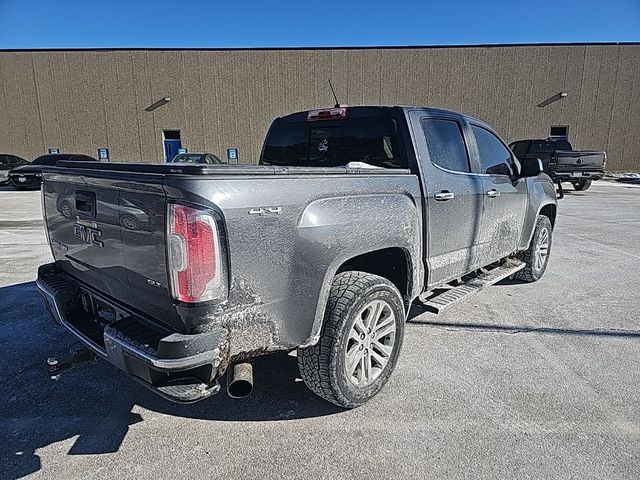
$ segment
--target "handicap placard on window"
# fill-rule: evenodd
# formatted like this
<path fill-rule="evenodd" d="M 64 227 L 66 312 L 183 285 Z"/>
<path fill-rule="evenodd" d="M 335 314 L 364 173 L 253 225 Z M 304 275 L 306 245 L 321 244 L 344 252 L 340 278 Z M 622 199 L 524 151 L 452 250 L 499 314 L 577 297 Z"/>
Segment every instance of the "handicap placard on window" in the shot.
<path fill-rule="evenodd" d="M 236 148 L 228 148 L 227 151 L 227 156 L 228 160 L 232 160 L 237 162 L 238 158 L 238 149 Z"/>
<path fill-rule="evenodd" d="M 187 148 L 179 148 L 178 150 L 178 154 L 184 154 L 188 153 L 188 152 Z"/>
<path fill-rule="evenodd" d="M 109 159 L 109 152 L 107 148 L 98 148 L 97 153 L 98 151 L 98 159 L 102 161 L 108 161 Z"/>
<path fill-rule="evenodd" d="M 49 148 L 48 151 L 49 154 L 59 154 L 60 152 L 61 151 L 57 148 Z"/>

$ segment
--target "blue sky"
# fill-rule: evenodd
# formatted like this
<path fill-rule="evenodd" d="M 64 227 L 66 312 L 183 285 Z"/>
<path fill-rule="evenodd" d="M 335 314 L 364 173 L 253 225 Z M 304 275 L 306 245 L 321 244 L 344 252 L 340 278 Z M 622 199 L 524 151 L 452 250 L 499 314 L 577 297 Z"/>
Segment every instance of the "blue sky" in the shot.
<path fill-rule="evenodd" d="M 310 46 L 436 45 L 502 43 L 640 41 L 640 0 L 621 0 L 491 1 L 475 0 L 401 1 L 267 0 L 259 2 L 241 1 L 139 0 L 0 0 L 0 48 L 181 47 L 285 47 Z"/>

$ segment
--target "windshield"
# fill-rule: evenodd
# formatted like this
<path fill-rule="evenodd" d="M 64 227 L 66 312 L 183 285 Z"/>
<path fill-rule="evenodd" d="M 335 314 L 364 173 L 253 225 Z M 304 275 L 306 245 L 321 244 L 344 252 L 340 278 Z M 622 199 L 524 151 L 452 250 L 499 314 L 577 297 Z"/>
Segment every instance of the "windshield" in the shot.
<path fill-rule="evenodd" d="M 178 154 L 172 159 L 170 163 L 203 163 L 202 156 L 201 154 Z"/>
<path fill-rule="evenodd" d="M 381 117 L 309 122 L 305 121 L 276 123 L 270 131 L 264 147 L 260 164 L 286 166 L 313 166 L 328 167 L 343 166 L 351 162 L 363 162 L 373 166 L 391 168 L 403 168 L 407 162 L 402 158 L 398 143 L 396 122 L 392 119 Z"/>

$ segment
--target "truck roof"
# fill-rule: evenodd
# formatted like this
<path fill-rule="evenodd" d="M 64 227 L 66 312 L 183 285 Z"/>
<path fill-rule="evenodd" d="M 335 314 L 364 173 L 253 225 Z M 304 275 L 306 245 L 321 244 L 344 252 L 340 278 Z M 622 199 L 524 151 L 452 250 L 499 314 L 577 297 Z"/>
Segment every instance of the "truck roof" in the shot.
<path fill-rule="evenodd" d="M 397 110 L 408 111 L 417 109 L 426 111 L 430 113 L 437 114 L 437 113 L 450 115 L 459 116 L 491 128 L 487 123 L 482 120 L 460 112 L 419 105 L 341 105 L 342 108 L 346 108 L 351 112 L 356 112 L 358 117 L 383 115 L 390 110 Z M 319 107 L 321 108 L 296 112 L 279 117 L 279 120 L 288 121 L 296 121 L 305 120 L 309 111 L 321 109 L 330 109 L 335 107 Z"/>

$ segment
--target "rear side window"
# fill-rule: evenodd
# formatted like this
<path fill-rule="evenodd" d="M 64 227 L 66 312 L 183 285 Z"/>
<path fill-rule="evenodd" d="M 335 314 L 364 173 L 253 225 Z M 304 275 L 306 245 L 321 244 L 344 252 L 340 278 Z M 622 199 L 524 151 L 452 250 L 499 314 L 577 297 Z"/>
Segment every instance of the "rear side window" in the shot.
<path fill-rule="evenodd" d="M 539 153 L 550 153 L 556 151 L 556 142 L 543 140 L 535 140 L 531 142 L 531 146 L 528 152 L 532 154 Z"/>
<path fill-rule="evenodd" d="M 7 155 L 6 158 L 8 158 L 10 166 L 11 165 L 20 165 L 28 162 L 24 159 L 20 157 L 12 155 Z"/>
<path fill-rule="evenodd" d="M 422 120 L 422 126 L 426 140 L 430 159 L 433 164 L 448 170 L 460 172 L 470 172 L 470 168 L 468 156 L 460 124 L 454 120 L 436 119 L 426 118 Z"/>
<path fill-rule="evenodd" d="M 481 168 L 481 173 L 504 175 L 512 175 L 514 171 L 514 167 L 510 152 L 504 144 L 500 141 L 496 135 L 485 129 L 476 125 L 472 125 L 472 129 L 474 134 L 479 152 Z"/>
<path fill-rule="evenodd" d="M 349 118 L 337 121 L 297 122 L 280 122 L 275 124 L 270 131 L 264 147 L 260 164 L 286 166 L 314 166 L 327 167 L 344 166 L 351 162 L 363 162 L 373 166 L 388 168 L 405 168 L 407 164 L 400 151 L 396 123 L 392 118 Z"/>

